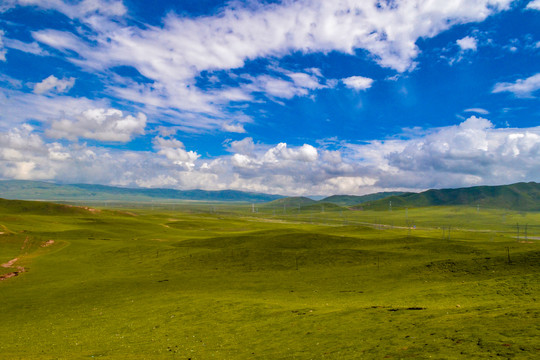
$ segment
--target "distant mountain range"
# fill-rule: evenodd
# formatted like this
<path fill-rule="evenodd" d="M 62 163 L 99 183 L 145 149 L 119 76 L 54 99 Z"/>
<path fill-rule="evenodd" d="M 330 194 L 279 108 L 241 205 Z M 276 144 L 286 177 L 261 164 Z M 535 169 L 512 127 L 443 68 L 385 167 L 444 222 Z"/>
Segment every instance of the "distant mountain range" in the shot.
<path fill-rule="evenodd" d="M 333 195 L 318 201 L 305 197 L 289 197 L 231 190 L 215 191 L 135 188 L 125 188 L 99 185 L 79 184 L 64 185 L 37 181 L 6 180 L 0 182 L 0 198 L 26 200 L 71 201 L 149 201 L 186 200 L 220 202 L 238 202 L 265 203 L 260 206 L 272 208 L 296 208 L 304 210 L 324 209 L 329 211 L 346 207 L 356 209 L 388 210 L 391 203 L 392 209 L 434 206 L 466 205 L 527 211 L 540 211 L 540 184 L 534 182 L 497 186 L 482 186 L 452 189 L 429 190 L 419 193 L 383 192 L 361 196 L 343 195 Z"/>
<path fill-rule="evenodd" d="M 65 185 L 35 181 L 8 180 L 0 182 L 0 198 L 26 200 L 71 201 L 141 201 L 174 200 L 218 201 L 243 202 L 254 202 L 261 203 L 283 198 L 283 196 L 230 190 L 216 191 L 192 190 L 178 190 L 157 188 L 153 189 L 145 188 L 125 188 L 100 185 L 78 184 Z"/>

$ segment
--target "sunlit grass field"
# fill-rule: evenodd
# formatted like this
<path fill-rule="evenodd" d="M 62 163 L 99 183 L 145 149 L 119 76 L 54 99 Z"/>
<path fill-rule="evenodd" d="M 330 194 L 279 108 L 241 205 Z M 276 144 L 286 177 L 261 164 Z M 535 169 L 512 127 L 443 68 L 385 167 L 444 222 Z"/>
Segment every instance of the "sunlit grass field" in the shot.
<path fill-rule="evenodd" d="M 198 203 L 155 204 L 115 204 L 115 208 L 100 210 L 19 202 L 1 202 L 0 213 L 0 265 L 18 258 L 10 267 L 0 267 L 0 276 L 20 270 L 17 276 L 0 281 L 0 359 L 404 359 L 508 358 L 527 359 L 540 358 L 540 214 L 468 207 L 443 207 L 386 211 L 352 211 L 345 208 L 273 208 L 248 204 Z"/>

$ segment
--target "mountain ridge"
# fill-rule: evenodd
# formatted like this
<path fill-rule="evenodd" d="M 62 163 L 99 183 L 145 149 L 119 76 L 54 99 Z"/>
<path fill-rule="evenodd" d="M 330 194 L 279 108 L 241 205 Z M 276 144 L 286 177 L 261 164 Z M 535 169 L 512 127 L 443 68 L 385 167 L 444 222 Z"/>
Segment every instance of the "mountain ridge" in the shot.
<path fill-rule="evenodd" d="M 486 186 L 440 189 L 432 189 L 417 193 L 389 192 L 382 192 L 360 196 L 352 195 L 333 195 L 317 201 L 303 196 L 289 197 L 279 195 L 228 190 L 217 190 L 213 191 L 199 190 L 180 190 L 161 188 L 128 188 L 103 185 L 81 184 L 58 184 L 39 181 L 17 180 L 0 180 L 0 198 L 19 200 L 72 201 L 146 201 L 166 200 L 211 201 L 263 203 L 263 206 L 310 207 L 328 204 L 332 204 L 353 209 L 387 210 L 391 205 L 393 209 L 411 207 L 443 206 L 464 205 L 530 211 L 540 211 L 540 184 L 533 182 L 522 182 L 508 185 Z"/>
<path fill-rule="evenodd" d="M 235 190 L 216 190 L 212 191 L 202 190 L 180 190 L 161 188 L 128 188 L 103 185 L 83 184 L 58 184 L 38 181 L 16 180 L 0 180 L 0 198 L 23 200 L 76 201 L 102 200 L 133 201 L 174 200 L 248 202 L 257 202 L 261 203 L 283 198 L 284 196 L 279 195 L 239 191 Z"/>

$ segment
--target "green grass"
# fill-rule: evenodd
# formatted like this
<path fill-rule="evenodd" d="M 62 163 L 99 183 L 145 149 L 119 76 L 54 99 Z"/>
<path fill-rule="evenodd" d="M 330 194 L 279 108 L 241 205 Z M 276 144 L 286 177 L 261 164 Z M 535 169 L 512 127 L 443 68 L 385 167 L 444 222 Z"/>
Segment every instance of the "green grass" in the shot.
<path fill-rule="evenodd" d="M 16 258 L 28 271 L 0 283 L 1 322 L 0 358 L 12 359 L 372 359 L 413 359 L 499 358 L 530 359 L 540 356 L 540 307 L 537 302 L 540 296 L 540 239 L 539 214 L 454 207 L 377 212 L 336 210 L 330 211 L 286 209 L 274 214 L 273 208 L 254 213 L 249 205 L 177 205 L 175 211 L 167 207 L 89 211 L 85 209 L 4 202 L 0 207 L 0 263 Z M 516 223 L 528 226 L 527 239 L 516 240 Z M 40 245 L 51 239 L 56 242 L 44 248 Z"/>

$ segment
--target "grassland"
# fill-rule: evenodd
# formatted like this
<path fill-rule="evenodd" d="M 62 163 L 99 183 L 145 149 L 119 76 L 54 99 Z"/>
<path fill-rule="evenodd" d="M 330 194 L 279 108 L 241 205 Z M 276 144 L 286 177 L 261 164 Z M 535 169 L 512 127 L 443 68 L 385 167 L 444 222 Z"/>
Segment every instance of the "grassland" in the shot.
<path fill-rule="evenodd" d="M 540 279 L 540 213 L 456 207 L 438 207 L 392 211 L 353 211 L 343 208 L 262 207 L 238 204 L 152 204 L 134 209 L 94 209 L 5 201 L 0 202 L 0 265 L 17 258 L 10 267 L 0 267 L 0 275 L 24 268 L 18 275 L 0 282 L 0 359 L 377 359 L 538 358 L 540 354 Z"/>

